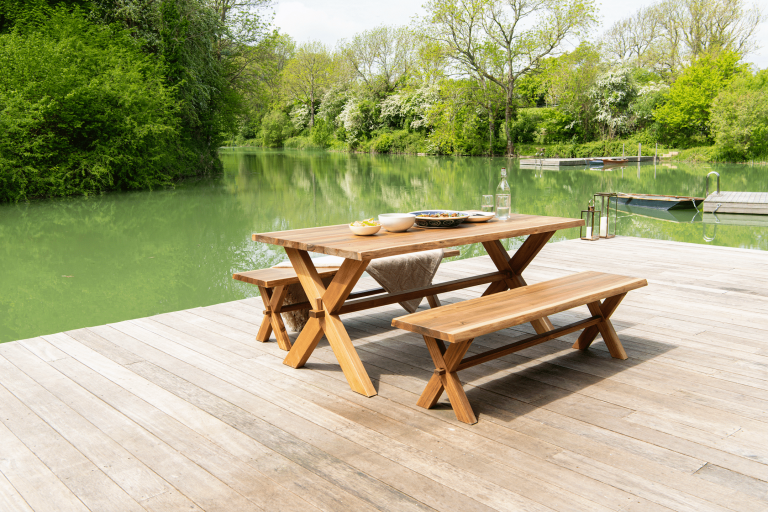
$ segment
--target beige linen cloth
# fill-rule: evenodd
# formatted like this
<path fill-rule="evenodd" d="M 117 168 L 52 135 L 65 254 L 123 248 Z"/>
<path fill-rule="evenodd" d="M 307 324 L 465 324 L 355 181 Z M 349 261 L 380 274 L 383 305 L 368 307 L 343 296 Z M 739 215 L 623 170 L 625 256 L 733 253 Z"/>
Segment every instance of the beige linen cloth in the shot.
<path fill-rule="evenodd" d="M 443 249 L 427 251 L 381 258 L 372 260 L 366 268 L 367 273 L 375 280 L 389 293 L 395 293 L 409 289 L 420 288 L 430 285 L 443 257 Z M 308 310 L 300 310 L 285 313 L 281 313 L 288 328 L 292 331 L 300 331 L 309 319 Z M 305 302 L 307 298 L 300 284 L 294 284 L 289 286 L 288 292 L 284 301 L 284 305 Z M 316 268 L 339 267 L 345 259 L 333 256 L 326 256 L 311 260 Z M 419 298 L 408 301 L 398 303 L 411 314 L 416 311 L 423 299 Z M 291 267 L 290 261 L 278 264 L 274 267 Z M 322 281 L 327 286 L 332 278 L 327 278 Z"/>

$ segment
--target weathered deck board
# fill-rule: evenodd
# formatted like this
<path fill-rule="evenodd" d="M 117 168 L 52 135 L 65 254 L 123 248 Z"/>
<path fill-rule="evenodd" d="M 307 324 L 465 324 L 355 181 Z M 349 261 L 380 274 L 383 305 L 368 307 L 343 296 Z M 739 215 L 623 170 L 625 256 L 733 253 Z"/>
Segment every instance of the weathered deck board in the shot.
<path fill-rule="evenodd" d="M 705 200 L 703 204 L 703 211 L 709 213 L 715 212 L 722 214 L 741 214 L 764 215 L 768 214 L 768 192 L 738 192 L 721 191 L 709 195 Z"/>
<path fill-rule="evenodd" d="M 415 405 L 433 366 L 420 337 L 390 328 L 391 318 L 403 314 L 397 305 L 346 315 L 345 322 L 379 394 L 369 399 L 350 390 L 328 345 L 323 340 L 304 370 L 282 365 L 284 354 L 274 342 L 262 344 L 254 340 L 261 318 L 261 300 L 248 299 L 0 345 L 0 510 L 207 510 L 425 510 L 722 511 L 768 510 L 768 253 L 652 240 L 620 238 L 594 243 L 575 241 L 548 244 L 525 274 L 531 284 L 588 269 L 646 277 L 650 286 L 629 294 L 613 318 L 630 359 L 613 360 L 601 341 L 584 354 L 570 348 L 576 333 L 460 373 L 480 422 L 471 426 L 457 422 L 447 402 L 429 411 Z M 436 282 L 493 270 L 489 257 L 443 263 Z M 494 348 L 534 332 L 528 324 L 476 339 L 471 354 Z M 551 317 L 556 327 L 589 316 L 585 307 Z M 480 295 L 483 286 L 441 295 L 444 304 Z M 371 287 L 370 279 L 362 279 L 359 288 Z"/>

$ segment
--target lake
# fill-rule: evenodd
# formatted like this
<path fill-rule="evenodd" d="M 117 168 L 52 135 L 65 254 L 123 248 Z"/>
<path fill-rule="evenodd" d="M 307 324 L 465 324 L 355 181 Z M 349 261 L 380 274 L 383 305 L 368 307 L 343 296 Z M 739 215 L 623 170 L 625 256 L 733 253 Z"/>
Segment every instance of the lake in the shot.
<path fill-rule="evenodd" d="M 668 164 L 633 166 L 605 171 L 579 169 L 560 171 L 519 169 L 516 163 L 500 158 L 473 158 L 392 156 L 225 148 L 220 151 L 226 172 L 219 177 L 183 182 L 172 189 L 39 201 L 14 205 L 0 205 L 0 254 L 3 260 L 0 284 L 0 341 L 8 341 L 256 296 L 256 288 L 230 279 L 233 272 L 270 266 L 286 258 L 281 250 L 251 242 L 251 233 L 345 223 L 387 212 L 404 212 L 427 208 L 479 209 L 481 195 L 495 192 L 501 167 L 508 166 L 513 212 L 578 218 L 594 192 L 609 191 L 702 196 L 707 173 L 716 169 L 722 176 L 722 190 L 768 191 L 767 168 L 742 165 Z M 621 212 L 616 231 L 622 235 L 768 250 L 768 215 L 762 226 L 738 225 L 727 219 L 717 225 L 711 215 L 702 223 L 702 216 L 691 209 L 670 220 Z M 463 248 L 461 258 L 485 254 L 478 245 Z M 578 237 L 578 229 L 558 232 L 554 240 Z M 519 246 L 520 240 L 510 240 L 507 247 Z"/>

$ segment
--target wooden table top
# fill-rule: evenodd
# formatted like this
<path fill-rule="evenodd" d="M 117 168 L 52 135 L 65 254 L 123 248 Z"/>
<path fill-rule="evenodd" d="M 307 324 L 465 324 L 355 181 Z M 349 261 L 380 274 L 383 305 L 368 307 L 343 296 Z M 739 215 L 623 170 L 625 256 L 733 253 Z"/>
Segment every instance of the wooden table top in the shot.
<path fill-rule="evenodd" d="M 356 260 L 363 260 L 489 241 L 553 231 L 581 226 L 585 223 L 580 219 L 564 218 L 517 214 L 513 214 L 508 220 L 502 221 L 494 219 L 484 223 L 464 223 L 455 228 L 435 229 L 413 227 L 406 232 L 392 233 L 382 229 L 374 236 L 358 236 L 353 234 L 347 224 L 267 233 L 256 233 L 251 236 L 254 241 L 296 249 L 338 256 Z"/>

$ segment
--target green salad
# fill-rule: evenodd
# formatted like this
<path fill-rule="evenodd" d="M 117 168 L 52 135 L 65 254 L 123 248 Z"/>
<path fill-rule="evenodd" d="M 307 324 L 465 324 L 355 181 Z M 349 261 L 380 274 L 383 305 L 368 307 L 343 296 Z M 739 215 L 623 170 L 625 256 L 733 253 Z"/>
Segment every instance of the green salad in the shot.
<path fill-rule="evenodd" d="M 356 227 L 361 227 L 365 226 L 367 227 L 374 226 L 378 226 L 381 224 L 380 223 L 372 218 L 360 221 L 356 221 L 350 224 L 351 226 Z"/>

